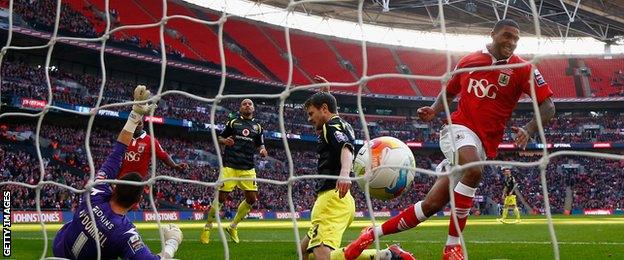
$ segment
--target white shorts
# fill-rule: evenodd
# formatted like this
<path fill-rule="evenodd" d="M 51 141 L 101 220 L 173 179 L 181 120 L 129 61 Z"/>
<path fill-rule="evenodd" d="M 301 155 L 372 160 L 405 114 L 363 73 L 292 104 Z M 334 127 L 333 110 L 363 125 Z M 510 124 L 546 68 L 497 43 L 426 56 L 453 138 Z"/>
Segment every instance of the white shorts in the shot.
<path fill-rule="evenodd" d="M 440 132 L 440 136 L 439 145 L 442 152 L 450 164 L 454 164 L 455 160 L 454 161 L 455 152 L 460 148 L 466 146 L 472 146 L 476 147 L 478 153 L 482 161 L 486 159 L 485 152 L 481 141 L 477 135 L 470 129 L 465 126 L 456 124 L 451 125 L 454 137 L 452 140 L 449 129 L 449 125 L 445 125 Z M 455 147 L 451 146 L 453 141 L 455 142 Z"/>

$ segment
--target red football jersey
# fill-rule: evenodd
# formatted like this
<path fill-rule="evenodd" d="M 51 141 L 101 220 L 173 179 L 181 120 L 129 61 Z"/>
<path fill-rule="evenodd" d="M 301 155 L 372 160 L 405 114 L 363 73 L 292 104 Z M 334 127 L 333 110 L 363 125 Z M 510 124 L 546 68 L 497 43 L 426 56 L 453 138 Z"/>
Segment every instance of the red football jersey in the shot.
<path fill-rule="evenodd" d="M 481 140 L 488 158 L 494 158 L 497 153 L 497 149 L 502 139 L 506 123 L 509 119 L 520 97 L 525 93 L 530 96 L 530 75 L 534 73 L 534 79 L 537 102 L 541 103 L 553 94 L 551 89 L 537 69 L 532 70 L 531 64 L 522 67 L 481 71 L 474 71 L 455 74 L 447 84 L 447 93 L 459 95 L 459 102 L 458 109 L 451 114 L 452 123 L 463 125 L 474 131 Z M 464 68 L 488 66 L 495 64 L 512 64 L 526 62 L 521 58 L 513 54 L 507 61 L 498 61 L 485 49 L 464 56 L 457 65 L 456 69 Z"/>
<path fill-rule="evenodd" d="M 118 178 L 129 172 L 137 172 L 145 179 L 148 174 L 148 171 L 151 160 L 151 136 L 145 132 L 137 138 L 133 138 L 124 155 L 124 159 L 119 173 Z M 155 146 L 156 158 L 162 161 L 166 160 L 169 156 L 168 153 L 163 150 L 157 139 L 155 139 Z"/>

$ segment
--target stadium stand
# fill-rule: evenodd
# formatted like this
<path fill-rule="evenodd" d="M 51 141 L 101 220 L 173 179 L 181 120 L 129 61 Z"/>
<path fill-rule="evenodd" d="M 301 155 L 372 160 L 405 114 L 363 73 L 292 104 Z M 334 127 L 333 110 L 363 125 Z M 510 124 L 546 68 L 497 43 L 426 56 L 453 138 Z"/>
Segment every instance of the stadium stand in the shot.
<path fill-rule="evenodd" d="M 586 65 L 591 71 L 591 77 L 592 91 L 595 96 L 618 96 L 616 95 L 624 96 L 624 58 L 620 57 L 617 57 L 612 59 L 594 58 L 588 58 L 584 59 Z"/>
<path fill-rule="evenodd" d="M 284 34 L 283 30 L 231 17 L 225 27 L 225 53 L 231 73 L 240 73 L 251 78 L 279 81 L 286 84 L 288 70 Z M 309 84 L 315 75 L 322 75 L 334 82 L 353 82 L 361 75 L 362 63 L 360 43 L 355 41 L 342 40 L 290 30 L 295 65 L 293 79 L 295 85 Z M 403 48 L 396 50 L 370 43 L 367 50 L 369 61 L 368 74 L 397 73 L 440 76 L 445 72 L 446 56 L 443 52 Z M 167 53 L 176 58 L 208 62 L 213 65 L 220 63 L 217 45 L 216 28 L 178 19 L 173 19 L 166 24 L 165 39 Z M 96 37 L 102 33 L 105 27 L 103 16 L 104 3 L 100 0 L 72 0 L 62 3 L 61 34 L 86 37 Z M 591 57 L 583 59 L 592 72 L 590 81 L 593 97 L 624 95 L 624 58 L 617 56 L 610 59 Z M 156 22 L 162 15 L 160 3 L 134 0 L 127 3 L 111 2 L 110 6 L 114 19 L 112 28 L 125 25 Z M 407 96 L 436 96 L 440 89 L 440 83 L 433 81 L 416 80 L 413 84 L 403 79 L 381 79 L 369 82 L 363 92 L 368 93 Z M 556 97 L 583 97 L 582 91 L 577 91 L 573 75 L 567 74 L 568 60 L 559 58 L 544 59 L 537 65 L 546 79 L 550 81 Z M 56 3 L 50 0 L 34 1 L 19 0 L 15 2 L 15 11 L 36 30 L 50 31 L 54 20 L 53 7 Z M 113 35 L 113 40 L 133 46 L 159 56 L 159 27 L 152 27 L 146 29 L 121 31 Z M 175 14 L 196 16 L 210 20 L 219 19 L 214 13 L 192 9 L 171 1 L 168 7 L 169 15 Z M 341 88 L 341 90 L 353 93 L 357 91 L 357 86 Z M 451 58 L 454 65 L 461 54 L 453 54 Z M 0 7 L 8 7 L 8 1 L 2 0 Z"/>

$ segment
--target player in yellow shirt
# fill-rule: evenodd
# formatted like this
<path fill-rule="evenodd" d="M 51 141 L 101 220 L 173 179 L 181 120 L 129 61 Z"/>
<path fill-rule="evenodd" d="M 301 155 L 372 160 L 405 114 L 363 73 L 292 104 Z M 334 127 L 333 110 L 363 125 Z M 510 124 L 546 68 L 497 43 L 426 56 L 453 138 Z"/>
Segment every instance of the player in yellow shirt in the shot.
<path fill-rule="evenodd" d="M 515 223 L 520 223 L 520 213 L 518 207 L 517 207 L 515 191 L 517 187 L 517 184 L 514 177 L 510 174 L 512 173 L 511 168 L 507 167 L 503 167 L 504 182 L 503 193 L 504 201 L 504 205 L 502 213 L 502 217 L 497 220 L 503 223 L 507 223 L 506 221 L 508 214 L 509 207 L 513 207 L 514 213 L 516 217 Z"/>
<path fill-rule="evenodd" d="M 341 246 L 343 233 L 351 224 L 355 215 L 355 202 L 350 192 L 351 181 L 343 179 L 317 179 L 315 188 L 316 194 L 316 200 L 312 209 L 311 218 L 312 226 L 301 242 L 301 249 L 303 253 L 303 259 L 330 260 L 340 260 L 345 259 L 344 250 Z M 352 126 L 338 116 L 337 109 L 337 101 L 327 88 L 322 91 L 314 94 L 305 102 L 304 107 L 308 116 L 308 121 L 316 128 L 318 135 L 317 149 L 318 157 L 317 175 L 351 177 L 355 136 Z M 379 251 L 379 259 L 392 259 L 413 260 L 413 256 L 396 245 L 392 245 L 385 249 Z M 362 251 L 357 259 L 375 259 L 377 251 L 372 249 Z M 327 82 L 324 78 L 317 76 L 316 80 Z"/>
<path fill-rule="evenodd" d="M 258 194 L 258 189 L 256 181 L 252 180 L 256 178 L 254 156 L 257 152 L 262 157 L 267 157 L 267 151 L 264 146 L 263 129 L 261 125 L 254 119 L 253 114 L 255 111 L 253 101 L 249 99 L 244 99 L 241 103 L 239 108 L 240 116 L 227 122 L 225 128 L 220 134 L 218 138 L 219 144 L 224 145 L 223 160 L 224 168 L 222 172 L 222 178 L 247 178 L 251 180 L 231 181 L 226 181 L 219 187 L 218 198 L 218 205 L 213 205 L 208 212 L 207 222 L 200 236 L 200 242 L 204 244 L 208 244 L 210 240 L 210 231 L 221 206 L 227 199 L 230 193 L 236 188 L 243 190 L 245 199 L 240 202 L 236 215 L 229 226 L 225 228 L 225 232 L 229 235 L 233 242 L 238 243 L 240 242 L 238 235 L 237 226 L 248 214 L 257 200 Z"/>

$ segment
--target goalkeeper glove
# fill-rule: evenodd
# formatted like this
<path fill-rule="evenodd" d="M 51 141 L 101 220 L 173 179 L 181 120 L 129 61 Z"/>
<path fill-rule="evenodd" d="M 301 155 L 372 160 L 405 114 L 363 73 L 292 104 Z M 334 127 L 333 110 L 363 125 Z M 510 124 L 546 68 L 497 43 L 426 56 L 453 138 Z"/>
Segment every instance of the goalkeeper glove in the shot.
<path fill-rule="evenodd" d="M 128 120 L 126 124 L 123 129 L 129 132 L 133 133 L 139 123 L 142 119 L 144 115 L 148 114 L 151 110 L 156 108 L 156 104 L 150 104 L 147 103 L 143 104 L 134 104 L 132 110 L 128 116 Z M 149 90 L 143 85 L 137 85 L 134 91 L 134 101 L 143 101 L 149 99 L 151 94 Z"/>
<path fill-rule="evenodd" d="M 149 99 L 151 94 L 149 90 L 147 89 L 145 85 L 137 85 L 137 86 L 134 91 L 134 101 L 143 101 Z M 144 115 L 148 114 L 151 110 L 152 108 L 156 108 L 156 104 L 150 104 L 147 103 L 143 104 L 137 104 L 133 105 L 132 113 L 133 112 L 134 112 L 140 115 Z"/>
<path fill-rule="evenodd" d="M 179 245 L 182 241 L 183 237 L 182 232 L 177 225 L 173 224 L 169 224 L 161 228 L 164 236 L 165 242 L 165 246 L 163 250 L 160 255 L 164 258 L 173 258 L 175 253 L 177 250 Z"/>

